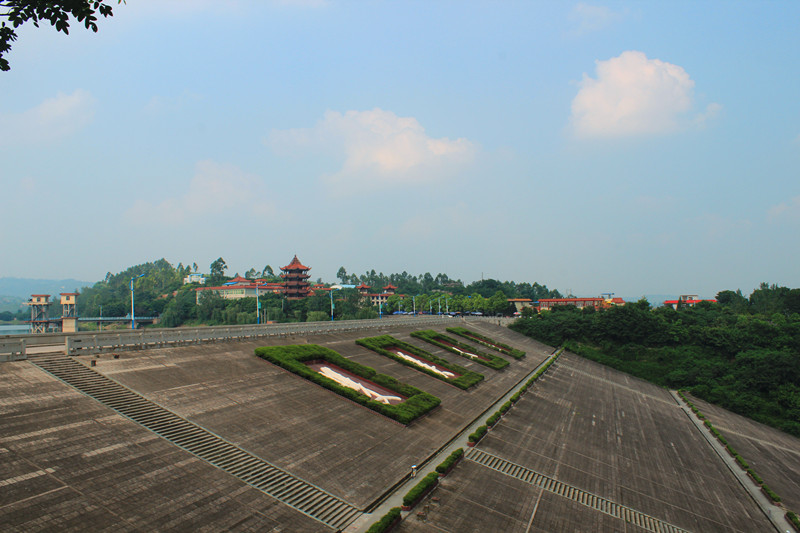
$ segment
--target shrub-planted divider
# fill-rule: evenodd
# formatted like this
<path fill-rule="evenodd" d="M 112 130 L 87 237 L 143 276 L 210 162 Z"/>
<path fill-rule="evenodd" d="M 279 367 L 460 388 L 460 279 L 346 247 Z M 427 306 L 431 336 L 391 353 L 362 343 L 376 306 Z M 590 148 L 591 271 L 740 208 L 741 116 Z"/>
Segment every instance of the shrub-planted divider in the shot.
<path fill-rule="evenodd" d="M 283 346 L 258 347 L 255 351 L 256 355 L 278 366 L 370 409 L 406 425 L 438 406 L 442 400 L 434 396 L 409 385 L 400 382 L 392 377 L 377 373 L 374 369 L 354 362 L 327 348 L 316 345 L 291 345 Z M 308 367 L 305 363 L 322 360 L 339 367 L 355 375 L 369 380 L 408 399 L 396 405 L 389 405 L 371 399 L 362 393 L 340 384 L 333 380 L 322 375 Z"/>
<path fill-rule="evenodd" d="M 787 519 L 792 525 L 798 533 L 800 533 L 800 519 L 797 514 L 792 511 L 787 511 L 785 515 Z"/>
<path fill-rule="evenodd" d="M 782 498 L 778 495 L 770 488 L 766 485 L 764 483 L 761 487 L 763 493 L 769 497 L 772 501 L 776 505 L 780 503 Z"/>
<path fill-rule="evenodd" d="M 487 425 L 482 425 L 477 428 L 475 432 L 471 433 L 468 437 L 468 445 L 471 447 L 478 443 L 483 436 L 487 433 L 488 429 Z"/>
<path fill-rule="evenodd" d="M 760 485 L 763 485 L 763 481 L 757 473 L 750 468 L 748 468 L 747 471 L 748 475 L 750 476 L 753 481 Z"/>
<path fill-rule="evenodd" d="M 412 331 L 411 336 L 418 338 L 477 363 L 496 370 L 502 369 L 509 365 L 508 361 L 500 357 L 482 352 L 478 351 L 471 347 L 462 343 L 457 340 L 432 330 Z M 474 354 L 476 357 L 470 357 L 464 353 Z"/>
<path fill-rule="evenodd" d="M 460 462 L 463 457 L 464 452 L 463 448 L 458 448 L 451 453 L 445 460 L 436 467 L 436 471 L 442 478 L 446 475 Z"/>
<path fill-rule="evenodd" d="M 698 418 L 704 421 L 704 424 L 717 439 L 724 445 L 726 450 L 755 483 L 761 486 L 762 491 L 775 505 L 779 505 L 781 501 L 781 497 L 765 484 L 762 479 L 749 465 L 742 456 L 737 453 L 727 442 L 723 435 L 712 424 L 686 397 L 680 389 L 677 393 L 691 409 Z M 799 533 L 800 531 L 800 524 L 794 524 Z M 787 519 L 789 519 L 789 513 L 787 513 Z"/>
<path fill-rule="evenodd" d="M 432 472 L 427 475 L 403 497 L 403 510 L 408 511 L 412 508 L 430 492 L 438 484 L 438 472 Z"/>
<path fill-rule="evenodd" d="M 465 390 L 483 380 L 485 376 L 449 362 L 426 351 L 387 335 L 359 339 L 354 342 L 358 344 L 426 374 Z M 395 347 L 460 375 L 454 378 L 448 378 L 431 370 L 416 364 L 403 358 L 388 349 Z"/>
<path fill-rule="evenodd" d="M 446 328 L 446 331 L 460 336 L 510 356 L 516 359 L 520 359 L 525 356 L 525 352 L 494 340 L 481 334 L 462 327 L 453 327 L 449 328 Z"/>
<path fill-rule="evenodd" d="M 389 510 L 379 521 L 374 523 L 367 531 L 367 533 L 386 533 L 392 530 L 395 525 L 401 521 L 401 509 L 398 507 L 394 507 Z"/>

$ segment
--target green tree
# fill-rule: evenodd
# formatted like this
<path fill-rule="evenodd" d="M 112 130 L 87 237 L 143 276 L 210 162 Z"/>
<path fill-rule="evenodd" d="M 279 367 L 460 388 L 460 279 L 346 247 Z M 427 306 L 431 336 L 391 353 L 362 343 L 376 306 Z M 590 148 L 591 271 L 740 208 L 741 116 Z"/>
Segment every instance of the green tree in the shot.
<path fill-rule="evenodd" d="M 348 279 L 348 275 L 346 270 L 344 266 L 341 266 L 337 272 L 336 277 L 340 280 L 342 284 L 346 284 Z"/>
<path fill-rule="evenodd" d="M 227 265 L 222 257 L 220 257 L 212 262 L 210 266 L 210 274 L 208 279 L 207 284 L 211 286 L 217 286 L 226 281 L 225 271 L 228 269 Z"/>
<path fill-rule="evenodd" d="M 97 15 L 105 17 L 113 16 L 112 7 L 104 0 L 1 0 L 0 7 L 6 10 L 0 14 L 0 18 L 5 18 L 0 27 L 0 70 L 5 71 L 10 70 L 10 66 L 5 56 L 11 49 L 11 44 L 18 39 L 16 29 L 28 22 L 39 28 L 39 22 L 48 22 L 59 32 L 69 35 L 70 19 L 73 18 L 94 32 L 98 32 Z M 119 5 L 124 0 L 118 0 Z"/>

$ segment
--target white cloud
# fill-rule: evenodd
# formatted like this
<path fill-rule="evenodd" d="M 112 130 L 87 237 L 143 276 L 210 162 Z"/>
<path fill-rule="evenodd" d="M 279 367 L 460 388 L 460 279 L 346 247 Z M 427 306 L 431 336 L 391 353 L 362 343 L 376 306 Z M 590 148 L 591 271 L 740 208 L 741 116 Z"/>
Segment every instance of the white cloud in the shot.
<path fill-rule="evenodd" d="M 711 121 L 717 117 L 721 113 L 722 109 L 721 105 L 716 103 L 712 103 L 707 106 L 705 111 L 695 117 L 695 123 L 700 127 L 704 127 L 706 123 Z"/>
<path fill-rule="evenodd" d="M 311 153 L 324 153 L 336 155 L 343 160 L 341 169 L 325 177 L 333 186 L 346 187 L 351 185 L 366 186 L 400 185 L 419 183 L 451 176 L 463 165 L 473 159 L 476 151 L 475 145 L 466 139 L 430 138 L 421 125 L 414 117 L 399 117 L 393 113 L 376 108 L 368 111 L 326 112 L 323 119 L 312 129 L 273 130 L 266 144 L 283 153 L 300 149 L 304 155 Z"/>
<path fill-rule="evenodd" d="M 800 219 L 800 196 L 796 196 L 789 200 L 776 205 L 768 209 L 767 216 L 770 221 L 791 220 L 796 220 Z"/>
<path fill-rule="evenodd" d="M 47 99 L 33 108 L 14 114 L 0 115 L 0 143 L 14 145 L 32 143 L 52 142 L 67 137 L 85 127 L 92 119 L 94 115 L 94 98 L 86 90 L 78 89 L 71 94 L 58 93 L 55 97 Z"/>
<path fill-rule="evenodd" d="M 622 14 L 612 11 L 609 7 L 592 5 L 580 2 L 572 10 L 569 16 L 570 20 L 576 23 L 576 27 L 573 33 L 579 35 L 601 30 L 609 26 L 613 23 L 622 18 Z"/>
<path fill-rule="evenodd" d="M 597 61 L 597 79 L 585 75 L 580 83 L 580 89 L 572 103 L 572 115 L 571 120 L 575 135 L 579 137 L 614 137 L 662 134 L 677 130 L 685 121 L 684 115 L 692 109 L 694 82 L 682 67 L 656 59 L 648 59 L 644 53 L 636 51 L 625 51 L 620 56 L 604 61 Z M 706 111 L 702 121 L 719 111 L 719 104 L 711 104 Z"/>
<path fill-rule="evenodd" d="M 187 225 L 218 217 L 238 214 L 263 215 L 268 214 L 272 209 L 261 182 L 256 176 L 246 173 L 232 165 L 225 165 L 210 161 L 202 161 L 197 164 L 195 174 L 191 180 L 184 195 L 154 203 L 139 200 L 126 212 L 125 217 L 129 222 L 139 224 L 153 223 L 174 226 Z"/>

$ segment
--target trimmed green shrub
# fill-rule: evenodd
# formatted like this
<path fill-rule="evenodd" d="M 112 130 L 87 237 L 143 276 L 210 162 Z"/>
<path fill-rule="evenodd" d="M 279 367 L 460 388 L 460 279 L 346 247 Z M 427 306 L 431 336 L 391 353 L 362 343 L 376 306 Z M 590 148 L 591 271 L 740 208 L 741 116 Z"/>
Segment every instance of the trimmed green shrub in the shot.
<path fill-rule="evenodd" d="M 748 467 L 747 472 L 751 477 L 754 481 L 760 485 L 763 485 L 763 480 L 758 475 L 755 471 Z"/>
<path fill-rule="evenodd" d="M 451 453 L 444 461 L 437 466 L 435 470 L 440 474 L 444 474 L 463 456 L 464 452 L 463 448 L 458 448 Z"/>
<path fill-rule="evenodd" d="M 749 466 L 747 462 L 738 454 L 734 456 L 734 458 L 739 465 L 745 470 L 749 470 Z"/>
<path fill-rule="evenodd" d="M 706 419 L 704 422 L 704 425 L 710 429 L 714 427 L 712 425 L 710 421 L 711 420 Z"/>
<path fill-rule="evenodd" d="M 401 509 L 398 507 L 394 507 L 389 510 L 380 520 L 372 525 L 367 531 L 367 533 L 384 533 L 390 528 L 401 515 Z"/>
<path fill-rule="evenodd" d="M 257 356 L 357 403 L 406 425 L 438 406 L 442 400 L 434 396 L 409 385 L 400 382 L 394 378 L 378 373 L 373 369 L 352 361 L 329 349 L 316 345 L 290 345 L 284 346 L 258 347 L 255 351 Z M 408 399 L 396 405 L 388 405 L 371 399 L 362 393 L 348 387 L 343 386 L 308 367 L 305 363 L 320 360 L 325 361 L 382 386 Z"/>
<path fill-rule="evenodd" d="M 479 427 L 474 432 L 468 436 L 468 441 L 473 443 L 477 442 L 487 433 L 488 429 L 487 425 L 483 425 Z"/>
<path fill-rule="evenodd" d="M 438 480 L 438 472 L 432 472 L 426 476 L 403 497 L 403 506 L 411 506 L 415 504 L 420 497 L 428 490 L 437 484 Z"/>
<path fill-rule="evenodd" d="M 493 427 L 501 417 L 500 411 L 496 412 L 492 415 L 486 420 L 486 425 L 489 427 Z"/>
<path fill-rule="evenodd" d="M 791 511 L 787 511 L 785 517 L 786 515 L 787 520 L 795 527 L 797 531 L 800 531 L 800 519 L 797 514 Z"/>
<path fill-rule="evenodd" d="M 720 433 L 717 437 L 717 438 L 723 445 L 727 446 L 727 441 L 723 435 L 721 434 Z"/>
<path fill-rule="evenodd" d="M 773 502 L 777 503 L 781 502 L 781 497 L 777 494 L 771 489 L 766 485 L 762 484 L 762 490 Z"/>
<path fill-rule="evenodd" d="M 412 332 L 411 336 L 418 338 L 477 363 L 496 370 L 502 369 L 509 365 L 508 361 L 500 357 L 482 352 L 478 351 L 473 348 L 447 336 L 432 330 L 422 330 L 420 331 Z M 462 352 L 467 352 L 488 359 L 472 358 L 467 356 Z"/>
<path fill-rule="evenodd" d="M 449 362 L 426 351 L 387 335 L 359 339 L 354 341 L 358 344 L 410 367 L 465 390 L 483 380 L 485 376 Z M 396 347 L 461 375 L 456 378 L 449 379 L 431 370 L 427 369 L 407 360 L 388 350 L 391 347 Z"/>
<path fill-rule="evenodd" d="M 494 340 L 478 333 L 462 327 L 452 327 L 445 330 L 468 339 L 510 356 L 516 359 L 520 359 L 525 356 L 525 352 Z"/>

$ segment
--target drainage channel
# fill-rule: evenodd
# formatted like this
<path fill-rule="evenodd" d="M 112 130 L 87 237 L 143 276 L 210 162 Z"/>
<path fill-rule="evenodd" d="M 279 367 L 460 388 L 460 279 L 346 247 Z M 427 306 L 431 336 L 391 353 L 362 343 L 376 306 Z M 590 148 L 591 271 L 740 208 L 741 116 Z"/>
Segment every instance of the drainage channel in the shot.
<path fill-rule="evenodd" d="M 174 444 L 280 501 L 336 530 L 341 530 L 357 518 L 362 513 L 358 508 L 286 472 L 195 424 L 148 400 L 109 378 L 62 354 L 30 355 L 28 361 L 55 377 L 133 421 L 152 431 Z"/>
<path fill-rule="evenodd" d="M 618 519 L 635 524 L 641 528 L 654 533 L 689 533 L 688 531 L 651 516 L 618 504 L 606 499 L 561 482 L 557 480 L 478 449 L 470 448 L 464 456 L 469 460 L 566 498 Z"/>

